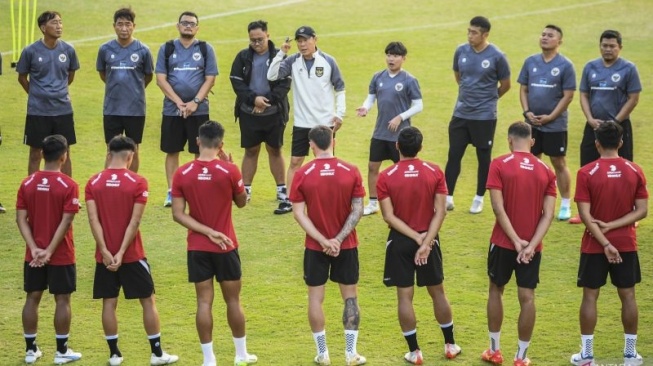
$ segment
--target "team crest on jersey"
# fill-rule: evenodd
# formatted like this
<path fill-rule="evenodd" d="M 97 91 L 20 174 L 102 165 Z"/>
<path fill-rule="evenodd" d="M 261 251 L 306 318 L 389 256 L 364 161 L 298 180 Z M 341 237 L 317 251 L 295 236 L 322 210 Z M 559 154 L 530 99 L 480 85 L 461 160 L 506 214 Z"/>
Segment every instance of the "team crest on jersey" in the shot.
<path fill-rule="evenodd" d="M 201 54 L 199 52 L 195 52 L 192 56 L 193 60 L 195 61 L 199 61 L 201 58 Z"/>
<path fill-rule="evenodd" d="M 203 181 L 209 181 L 212 179 L 212 175 L 210 174 L 208 169 L 207 167 L 203 167 L 201 171 L 202 172 L 198 174 L 198 180 Z"/>
<path fill-rule="evenodd" d="M 409 178 L 414 178 L 419 176 L 419 171 L 416 171 L 414 165 L 410 164 L 409 166 L 408 164 L 408 168 L 405 172 L 404 170 L 404 177 Z"/>
<path fill-rule="evenodd" d="M 522 161 L 521 163 L 520 161 L 520 167 L 521 169 L 530 170 L 534 170 L 534 165 L 531 163 L 529 158 L 525 157 L 524 157 Z"/>
<path fill-rule="evenodd" d="M 617 73 L 616 73 L 611 76 L 611 80 L 614 82 L 619 82 L 621 78 L 621 76 Z"/>
<path fill-rule="evenodd" d="M 482 68 L 486 68 L 485 69 L 489 67 L 490 65 L 490 61 L 488 60 L 483 60 L 481 63 Z"/>
<path fill-rule="evenodd" d="M 621 176 L 621 171 L 617 170 L 617 168 L 615 165 L 611 165 L 609 166 L 609 170 L 607 173 L 607 177 L 610 178 L 620 178 Z"/>
<path fill-rule="evenodd" d="M 134 62 L 138 62 L 139 58 L 139 55 L 135 53 L 133 53 L 130 57 L 131 61 Z"/>
<path fill-rule="evenodd" d="M 40 183 L 38 184 L 37 185 L 37 191 L 49 191 L 50 189 L 50 187 L 49 182 L 47 178 L 42 178 Z"/>
<path fill-rule="evenodd" d="M 64 55 L 63 53 L 58 56 L 59 61 L 62 62 L 62 63 L 67 61 L 67 57 L 65 53 Z"/>
<path fill-rule="evenodd" d="M 399 92 L 403 90 L 403 86 L 404 87 L 402 83 L 399 83 L 395 84 L 395 90 Z"/>
<path fill-rule="evenodd" d="M 323 165 L 323 169 L 320 170 L 320 176 L 332 176 L 335 174 L 335 170 L 331 168 L 330 164 L 326 163 Z"/>
<path fill-rule="evenodd" d="M 324 74 L 324 67 L 316 67 L 315 70 L 315 75 L 318 77 L 322 77 Z"/>
<path fill-rule="evenodd" d="M 558 76 L 560 72 L 560 69 L 556 67 L 554 67 L 551 71 L 551 75 L 554 76 Z"/>

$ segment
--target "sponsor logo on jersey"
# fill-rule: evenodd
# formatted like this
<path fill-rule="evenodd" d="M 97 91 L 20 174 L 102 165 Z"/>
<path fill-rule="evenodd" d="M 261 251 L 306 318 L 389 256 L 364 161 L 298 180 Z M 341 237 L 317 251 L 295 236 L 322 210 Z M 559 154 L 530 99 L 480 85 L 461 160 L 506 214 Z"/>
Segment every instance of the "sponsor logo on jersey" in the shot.
<path fill-rule="evenodd" d="M 109 178 L 106 182 L 106 187 L 120 187 L 121 182 L 120 181 L 117 174 L 111 174 Z"/>
<path fill-rule="evenodd" d="M 524 157 L 522 161 L 520 163 L 520 167 L 521 169 L 530 170 L 530 171 L 534 170 L 534 165 L 531 163 L 529 158 L 525 157 Z"/>
<path fill-rule="evenodd" d="M 607 173 L 607 177 L 610 178 L 620 178 L 622 174 L 623 173 L 619 170 L 616 169 L 618 168 L 614 165 L 610 165 Z"/>
<path fill-rule="evenodd" d="M 200 172 L 197 177 L 198 177 L 198 180 L 203 181 L 210 181 L 212 178 L 212 174 L 210 174 L 208 168 L 206 167 L 202 167 Z"/>
<path fill-rule="evenodd" d="M 320 171 L 320 176 L 331 176 L 335 175 L 335 171 L 331 166 L 330 164 L 326 163 L 325 163 Z"/>
<path fill-rule="evenodd" d="M 411 164 L 409 164 L 407 168 L 408 169 L 404 171 L 404 177 L 409 178 L 417 178 L 419 175 L 419 171 L 417 171 L 415 170 L 415 166 Z"/>
<path fill-rule="evenodd" d="M 50 190 L 50 186 L 49 181 L 47 178 L 42 178 L 40 183 L 38 184 L 37 185 L 37 191 L 48 191 Z"/>

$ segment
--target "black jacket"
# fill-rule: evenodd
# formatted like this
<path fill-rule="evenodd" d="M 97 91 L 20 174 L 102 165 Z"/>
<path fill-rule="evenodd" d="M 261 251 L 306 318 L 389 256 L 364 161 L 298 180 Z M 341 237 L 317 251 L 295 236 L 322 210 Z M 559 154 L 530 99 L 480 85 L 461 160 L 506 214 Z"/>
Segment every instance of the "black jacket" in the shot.
<path fill-rule="evenodd" d="M 245 103 L 252 107 L 257 96 L 249 87 L 249 83 L 251 78 L 254 50 L 250 47 L 240 51 L 236 56 L 233 62 L 230 76 L 230 80 L 236 96 L 234 115 L 237 120 L 241 112 L 241 104 Z M 279 112 L 281 119 L 284 124 L 289 120 L 289 104 L 287 95 L 290 89 L 291 83 L 291 78 L 287 78 L 269 82 L 271 93 L 269 98 L 269 103 L 278 107 Z M 268 41 L 268 49 L 269 65 L 279 50 L 277 49 L 272 41 Z"/>

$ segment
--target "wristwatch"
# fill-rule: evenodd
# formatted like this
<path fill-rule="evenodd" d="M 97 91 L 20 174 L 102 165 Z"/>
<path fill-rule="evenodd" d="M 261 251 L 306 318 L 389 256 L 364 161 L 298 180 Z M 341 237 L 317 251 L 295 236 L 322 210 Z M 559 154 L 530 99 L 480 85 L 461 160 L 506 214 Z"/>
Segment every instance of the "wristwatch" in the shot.
<path fill-rule="evenodd" d="M 196 96 L 193 100 L 197 105 L 198 103 L 198 105 L 202 103 L 202 100 L 197 97 Z"/>

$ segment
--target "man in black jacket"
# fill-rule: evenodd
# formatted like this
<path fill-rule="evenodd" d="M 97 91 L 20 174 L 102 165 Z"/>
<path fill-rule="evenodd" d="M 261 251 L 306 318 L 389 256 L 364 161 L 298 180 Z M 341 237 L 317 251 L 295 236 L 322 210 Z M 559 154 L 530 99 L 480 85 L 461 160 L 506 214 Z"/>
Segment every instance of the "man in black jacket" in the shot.
<path fill-rule="evenodd" d="M 256 172 L 261 143 L 265 142 L 269 158 L 270 169 L 277 185 L 277 199 L 280 205 L 274 212 L 279 215 L 290 211 L 285 209 L 284 204 L 287 200 L 287 191 L 285 183 L 285 165 L 281 149 L 283 145 L 283 136 L 288 117 L 289 106 L 287 96 L 292 81 L 288 78 L 270 82 L 267 78 L 268 66 L 278 51 L 270 39 L 267 30 L 267 21 L 258 20 L 248 24 L 248 30 L 250 42 L 249 47 L 239 52 L 233 62 L 230 77 L 233 89 L 237 96 L 234 110 L 235 118 L 240 119 L 241 141 L 241 147 L 245 148 L 245 153 L 242 164 L 242 175 L 249 202 L 252 192 L 252 182 Z"/>

